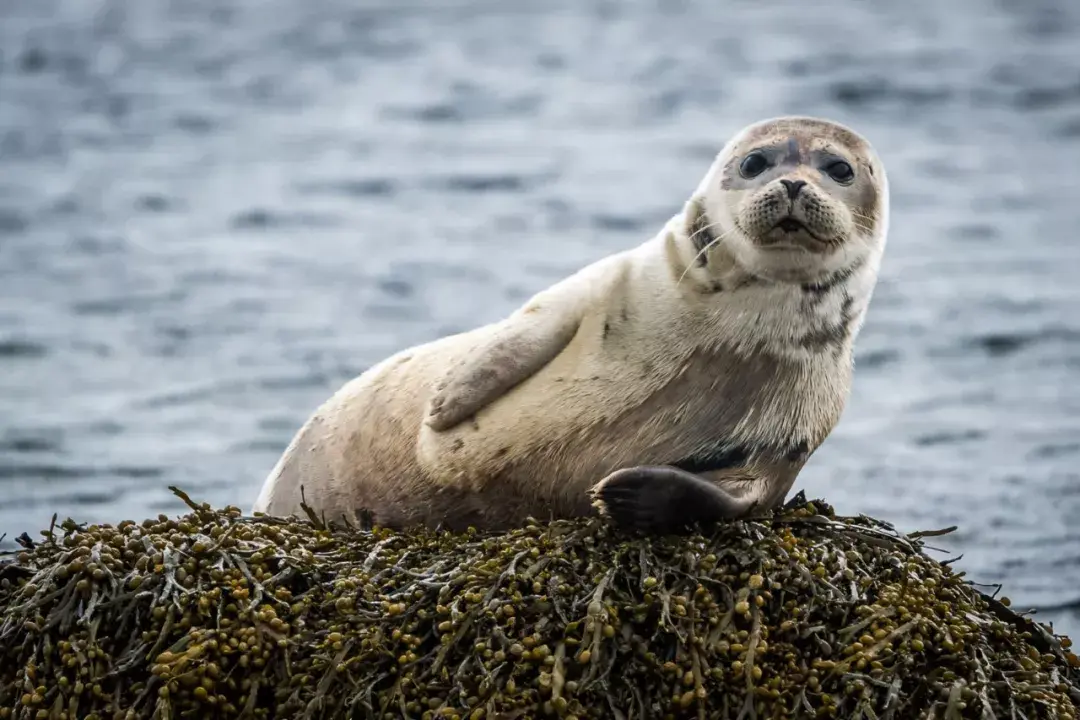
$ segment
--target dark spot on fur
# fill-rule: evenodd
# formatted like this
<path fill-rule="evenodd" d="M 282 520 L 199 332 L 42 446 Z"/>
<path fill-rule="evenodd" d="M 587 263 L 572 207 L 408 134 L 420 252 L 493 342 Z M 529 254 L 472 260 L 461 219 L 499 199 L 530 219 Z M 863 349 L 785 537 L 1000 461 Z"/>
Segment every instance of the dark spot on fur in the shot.
<path fill-rule="evenodd" d="M 804 283 L 801 287 L 803 292 L 815 299 L 821 298 L 836 286 L 844 283 L 854 275 L 861 267 L 864 261 L 861 259 L 853 263 L 849 266 L 838 270 L 831 274 L 821 281 L 816 283 Z"/>
<path fill-rule="evenodd" d="M 735 178 L 737 174 L 736 167 L 739 157 L 733 157 L 725 163 L 721 177 L 720 188 L 726 190 L 731 189 L 735 183 Z"/>
<path fill-rule="evenodd" d="M 610 332 L 610 323 L 605 322 L 603 327 L 602 338 L 605 339 L 609 336 Z"/>
<path fill-rule="evenodd" d="M 728 469 L 743 466 L 751 454 L 749 450 L 742 446 L 731 446 L 728 442 L 720 441 L 712 448 L 700 451 L 689 457 L 669 464 L 672 466 L 693 473 L 702 473 L 711 471 Z"/>
<path fill-rule="evenodd" d="M 464 446 L 464 441 L 459 438 L 453 442 L 451 450 L 454 452 L 461 450 Z"/>
<path fill-rule="evenodd" d="M 817 283 L 805 283 L 801 285 L 802 291 L 808 294 L 816 296 L 820 296 L 825 294 L 832 288 L 832 284 L 827 280 Z"/>
<path fill-rule="evenodd" d="M 621 311 L 620 316 L 622 321 L 624 321 L 624 322 L 628 320 L 628 312 L 624 305 L 621 309 Z"/>
<path fill-rule="evenodd" d="M 738 277 L 734 285 L 731 289 L 734 290 L 738 290 L 759 285 L 765 283 L 762 279 L 752 274 L 747 273 Z"/>
<path fill-rule="evenodd" d="M 802 337 L 800 344 L 806 349 L 816 352 L 823 352 L 831 348 L 837 353 L 850 335 L 851 324 L 854 319 L 853 309 L 854 305 L 854 298 L 850 295 L 845 295 L 841 309 L 839 318 L 837 322 L 811 331 Z"/>
<path fill-rule="evenodd" d="M 491 368 L 485 367 L 474 371 L 473 376 L 469 384 L 474 387 L 478 386 L 491 380 L 497 376 L 497 371 Z"/>
<path fill-rule="evenodd" d="M 496 454 L 496 457 L 503 457 L 507 455 L 511 451 L 511 447 L 507 446 L 499 449 Z"/>
<path fill-rule="evenodd" d="M 788 150 L 788 154 L 787 161 L 792 164 L 797 165 L 803 161 L 798 139 L 794 137 L 790 137 L 787 142 Z"/>
<path fill-rule="evenodd" d="M 802 337 L 800 343 L 803 348 L 819 353 L 839 342 L 841 338 L 839 324 L 833 324 L 817 329 L 807 333 Z"/>
<path fill-rule="evenodd" d="M 698 254 L 695 262 L 700 266 L 705 266 L 707 262 L 706 254 L 701 251 L 714 241 L 708 218 L 700 200 L 697 200 L 691 210 L 692 214 L 688 222 L 686 230 L 693 245 Z"/>
<path fill-rule="evenodd" d="M 854 306 L 854 297 L 849 294 L 845 294 L 841 309 L 842 320 L 849 323 L 853 316 L 852 309 Z"/>
<path fill-rule="evenodd" d="M 476 431 L 480 431 L 480 426 L 477 420 L 475 419 L 476 418 L 472 419 L 471 424 L 472 428 Z"/>

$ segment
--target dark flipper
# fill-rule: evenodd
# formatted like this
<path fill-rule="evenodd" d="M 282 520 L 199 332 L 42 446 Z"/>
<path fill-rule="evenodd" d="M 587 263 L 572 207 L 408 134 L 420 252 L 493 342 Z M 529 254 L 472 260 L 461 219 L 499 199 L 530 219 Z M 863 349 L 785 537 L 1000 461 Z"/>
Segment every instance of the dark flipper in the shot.
<path fill-rule="evenodd" d="M 756 500 L 732 495 L 704 477 L 671 466 L 637 466 L 619 470 L 610 474 L 590 490 L 596 507 L 621 527 L 661 533 L 672 532 L 700 523 L 744 516 L 754 508 Z"/>

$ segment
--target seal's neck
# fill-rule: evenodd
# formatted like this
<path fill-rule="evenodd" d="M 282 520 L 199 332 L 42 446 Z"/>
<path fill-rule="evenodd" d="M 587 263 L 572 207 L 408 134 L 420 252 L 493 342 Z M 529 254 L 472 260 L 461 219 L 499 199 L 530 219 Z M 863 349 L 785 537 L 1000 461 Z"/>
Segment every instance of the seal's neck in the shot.
<path fill-rule="evenodd" d="M 665 228 L 665 250 L 668 260 L 668 265 L 680 288 L 703 295 L 711 295 L 740 288 L 759 280 L 740 261 L 729 245 L 723 242 L 724 237 L 717 224 L 710 220 L 700 199 L 695 198 L 688 202 L 682 212 L 671 218 Z"/>

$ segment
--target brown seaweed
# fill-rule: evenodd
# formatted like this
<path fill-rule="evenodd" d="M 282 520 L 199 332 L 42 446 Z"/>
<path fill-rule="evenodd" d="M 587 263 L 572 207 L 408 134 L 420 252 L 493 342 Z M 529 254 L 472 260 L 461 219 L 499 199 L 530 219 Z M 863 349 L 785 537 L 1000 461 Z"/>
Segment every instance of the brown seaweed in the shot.
<path fill-rule="evenodd" d="M 921 534 L 906 535 L 868 517 L 837 517 L 825 503 L 800 501 L 762 518 L 720 524 L 691 534 L 653 537 L 621 533 L 599 518 L 533 524 L 505 533 L 409 531 L 327 525 L 317 518 L 246 517 L 236 508 L 214 509 L 174 490 L 191 508 L 183 517 L 87 526 L 68 520 L 49 529 L 0 569 L 0 720 L 182 718 L 617 718 L 1063 718 L 1080 717 L 1080 668 L 1068 641 L 979 591 L 949 566 L 925 555 Z"/>

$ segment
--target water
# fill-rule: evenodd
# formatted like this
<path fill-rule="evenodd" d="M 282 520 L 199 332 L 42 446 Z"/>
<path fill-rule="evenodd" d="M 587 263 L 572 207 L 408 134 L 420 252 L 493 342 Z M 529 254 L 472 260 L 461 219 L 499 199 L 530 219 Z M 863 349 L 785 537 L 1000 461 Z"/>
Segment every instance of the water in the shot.
<path fill-rule="evenodd" d="M 848 511 L 874 514 L 911 531 L 957 524 L 961 530 L 939 542 L 976 581 L 1006 583 L 1006 593 L 1067 632 L 1080 633 L 1080 290 L 1080 4 L 1070 1 L 913 0 L 907 3 L 627 1 L 459 2 L 230 0 L 4 0 L 0 14 L 0 527 L 14 534 L 46 527 L 53 512 L 92 522 L 183 511 L 165 487 L 176 483 L 204 500 L 248 506 L 289 438 L 312 410 L 344 381 L 400 348 L 501 317 L 529 295 L 592 260 L 643 241 L 682 204 L 726 138 L 745 123 L 779 113 L 815 113 L 850 123 L 872 139 L 889 167 L 895 217 L 880 284 L 859 344 L 855 388 L 843 421 L 804 472 L 799 485 Z"/>

